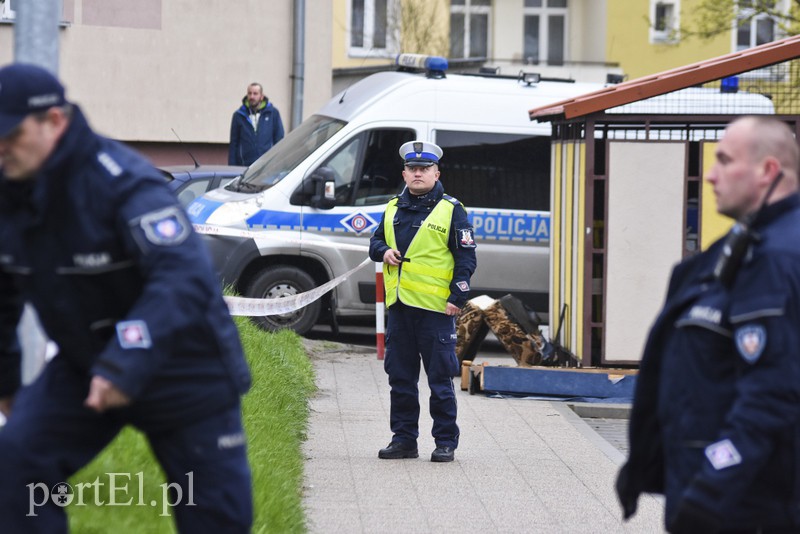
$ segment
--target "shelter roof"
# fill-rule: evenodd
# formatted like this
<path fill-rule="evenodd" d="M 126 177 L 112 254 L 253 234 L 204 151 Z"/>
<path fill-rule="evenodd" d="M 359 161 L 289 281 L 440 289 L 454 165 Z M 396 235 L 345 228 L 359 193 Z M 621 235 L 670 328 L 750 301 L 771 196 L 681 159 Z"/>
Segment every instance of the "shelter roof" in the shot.
<path fill-rule="evenodd" d="M 530 120 L 551 121 L 561 119 L 571 119 L 623 105 L 757 69 L 800 57 L 800 34 L 751 48 L 617 84 L 589 93 L 529 110 Z"/>

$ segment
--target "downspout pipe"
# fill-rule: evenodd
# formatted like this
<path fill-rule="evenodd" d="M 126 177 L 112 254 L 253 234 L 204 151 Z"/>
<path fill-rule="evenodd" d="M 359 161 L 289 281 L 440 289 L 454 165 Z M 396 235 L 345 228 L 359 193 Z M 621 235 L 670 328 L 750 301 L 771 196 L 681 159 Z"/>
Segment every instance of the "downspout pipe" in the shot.
<path fill-rule="evenodd" d="M 294 129 L 302 122 L 303 112 L 304 76 L 304 53 L 305 31 L 305 0 L 294 0 L 293 18 L 294 30 L 292 81 L 293 86 L 292 93 L 292 109 L 291 128 Z"/>
<path fill-rule="evenodd" d="M 49 0 L 27 1 L 15 2 L 14 43 L 14 62 L 33 64 L 47 70 L 57 77 L 59 69 L 59 25 L 62 12 L 62 0 Z M 18 337 L 22 354 L 21 377 L 23 385 L 34 381 L 45 366 L 49 344 L 33 307 L 26 302 L 22 317 L 17 328 Z"/>
<path fill-rule="evenodd" d="M 41 0 L 39 1 L 24 1 L 15 3 L 14 44 L 14 62 L 38 65 L 58 77 L 59 65 L 59 24 L 62 11 L 62 0 Z"/>

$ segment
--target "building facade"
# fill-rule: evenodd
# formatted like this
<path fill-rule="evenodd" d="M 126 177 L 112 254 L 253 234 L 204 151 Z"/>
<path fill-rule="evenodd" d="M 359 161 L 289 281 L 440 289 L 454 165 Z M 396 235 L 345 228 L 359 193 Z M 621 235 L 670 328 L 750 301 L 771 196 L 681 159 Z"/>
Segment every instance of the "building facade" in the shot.
<path fill-rule="evenodd" d="M 184 0 L 64 0 L 59 35 L 59 75 L 67 86 L 68 98 L 82 106 L 92 124 L 99 132 L 133 145 L 159 164 L 192 163 L 186 152 L 190 150 L 201 163 L 226 163 L 231 115 L 240 104 L 250 82 L 261 82 L 268 98 L 279 108 L 288 131 L 292 115 L 293 1 L 287 0 L 266 3 L 258 0 L 210 0 L 202 2 Z M 327 0 L 305 0 L 305 39 L 304 90 L 302 94 L 303 117 L 309 115 L 331 97 L 331 55 L 316 53 L 331 43 L 331 3 Z M 0 65 L 14 61 L 15 18 L 20 0 L 0 1 Z"/>
<path fill-rule="evenodd" d="M 620 68 L 606 58 L 606 0 L 334 0 L 333 56 L 334 88 L 341 88 L 359 77 L 392 64 L 394 56 L 401 51 L 446 56 L 454 66 L 464 65 L 468 68 L 479 66 L 495 69 L 501 75 L 517 75 L 520 71 L 537 72 L 544 77 L 568 78 L 588 82 L 605 82 L 608 74 L 621 74 Z"/>
<path fill-rule="evenodd" d="M 720 15 L 730 8 L 737 20 L 731 20 L 729 28 L 710 38 L 702 38 L 696 34 L 704 17 L 708 19 L 710 12 L 700 10 L 703 0 L 607 0 L 607 35 L 605 56 L 611 61 L 618 63 L 629 80 L 749 48 L 779 39 L 787 35 L 780 21 L 763 14 L 757 14 L 752 7 L 747 7 L 748 2 L 736 2 L 741 5 L 735 8 L 733 0 L 716 1 Z M 774 8 L 785 13 L 789 12 L 790 4 L 789 0 L 775 0 Z"/>

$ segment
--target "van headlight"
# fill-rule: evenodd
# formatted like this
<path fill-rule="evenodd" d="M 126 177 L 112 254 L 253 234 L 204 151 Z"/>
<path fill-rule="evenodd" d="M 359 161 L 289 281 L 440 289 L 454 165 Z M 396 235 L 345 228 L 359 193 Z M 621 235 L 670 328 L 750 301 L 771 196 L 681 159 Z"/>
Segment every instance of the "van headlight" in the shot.
<path fill-rule="evenodd" d="M 245 221 L 260 210 L 261 204 L 260 195 L 255 198 L 236 202 L 226 202 L 219 206 L 208 218 L 206 223 L 211 225 L 226 226 L 246 226 Z"/>

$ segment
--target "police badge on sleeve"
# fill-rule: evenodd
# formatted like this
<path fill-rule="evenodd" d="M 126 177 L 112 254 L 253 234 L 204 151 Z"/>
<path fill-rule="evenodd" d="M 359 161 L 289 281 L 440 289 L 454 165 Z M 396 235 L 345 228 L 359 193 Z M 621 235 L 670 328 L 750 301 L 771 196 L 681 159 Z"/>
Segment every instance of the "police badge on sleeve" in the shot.
<path fill-rule="evenodd" d="M 182 209 L 177 206 L 172 206 L 167 208 L 145 214 L 140 220 L 140 226 L 144 232 L 145 236 L 150 243 L 161 246 L 173 246 L 182 243 L 188 236 L 190 232 L 190 225 Z"/>
<path fill-rule="evenodd" d="M 152 342 L 147 324 L 141 320 L 131 320 L 129 321 L 122 321 L 116 324 L 117 335 L 121 348 L 126 349 L 147 349 L 152 346 Z"/>
<path fill-rule="evenodd" d="M 476 244 L 474 240 L 474 234 L 472 228 L 466 228 L 464 229 L 458 229 L 459 247 L 464 248 L 475 248 Z"/>
<path fill-rule="evenodd" d="M 759 359 L 763 352 L 766 345 L 767 337 L 766 329 L 761 325 L 756 324 L 754 325 L 746 325 L 737 329 L 735 333 L 735 342 L 739 353 L 748 363 L 753 364 Z"/>

